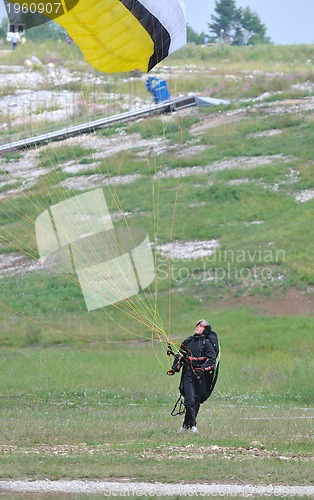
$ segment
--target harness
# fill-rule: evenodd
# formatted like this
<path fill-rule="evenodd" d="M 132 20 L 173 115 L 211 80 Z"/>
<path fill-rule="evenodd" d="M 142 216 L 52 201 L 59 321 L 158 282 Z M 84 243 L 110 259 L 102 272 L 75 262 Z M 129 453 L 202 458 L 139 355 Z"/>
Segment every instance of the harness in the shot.
<path fill-rule="evenodd" d="M 203 362 L 207 359 L 205 355 L 204 356 L 205 350 L 206 341 L 211 341 L 206 337 L 202 338 L 202 343 L 199 350 L 199 356 L 194 356 L 190 349 L 189 349 L 187 345 L 196 337 L 192 336 L 189 336 L 184 345 L 189 351 L 190 351 L 191 355 L 185 355 L 185 361 L 190 363 L 187 366 L 198 380 L 200 379 L 200 375 L 194 372 L 196 371 L 198 367 L 194 367 L 193 362 L 198 362 L 202 363 Z M 204 370 L 210 373 L 211 373 L 212 369 L 208 370 Z"/>
<path fill-rule="evenodd" d="M 194 336 L 188 337 L 183 345 L 189 352 L 190 350 L 190 355 L 182 349 L 181 349 L 176 355 L 174 351 L 169 340 L 168 345 L 167 356 L 173 355 L 174 357 L 178 354 L 182 356 L 182 361 L 189 370 L 197 380 L 200 380 L 201 376 L 195 372 L 195 368 L 193 366 L 193 361 L 203 361 L 207 358 L 204 355 L 206 341 L 211 342 L 216 354 L 216 362 L 214 367 L 208 373 L 213 373 L 213 377 L 208 397 L 212 393 L 217 379 L 220 359 L 220 348 L 217 336 L 213 331 L 214 337 L 212 340 L 207 336 L 203 338 L 201 347 L 199 352 L 200 356 L 193 356 L 192 351 L 188 348 L 188 344 L 193 340 Z M 171 412 L 171 416 L 183 415 L 185 412 L 184 399 L 181 393 Z"/>

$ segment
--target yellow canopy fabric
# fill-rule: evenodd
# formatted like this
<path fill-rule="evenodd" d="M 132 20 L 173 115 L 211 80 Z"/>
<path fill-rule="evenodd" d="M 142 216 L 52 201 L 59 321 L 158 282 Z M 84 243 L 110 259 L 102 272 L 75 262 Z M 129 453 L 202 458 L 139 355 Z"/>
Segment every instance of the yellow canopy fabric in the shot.
<path fill-rule="evenodd" d="M 62 26 L 79 47 L 88 62 L 98 70 L 105 72 L 123 72 L 137 69 L 147 72 L 172 52 L 186 43 L 186 27 L 184 11 L 182 0 L 51 0 L 47 1 L 39 0 L 14 0 L 15 3 L 32 6 L 36 5 L 37 10 Z"/>

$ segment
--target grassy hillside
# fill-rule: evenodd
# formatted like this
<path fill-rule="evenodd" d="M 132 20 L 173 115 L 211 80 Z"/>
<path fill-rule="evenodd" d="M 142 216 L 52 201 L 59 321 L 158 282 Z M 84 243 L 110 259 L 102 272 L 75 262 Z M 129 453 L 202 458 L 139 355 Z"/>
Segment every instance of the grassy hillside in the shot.
<path fill-rule="evenodd" d="M 314 165 L 314 73 L 311 46 L 273 47 L 187 47 L 158 67 L 156 74 L 166 78 L 173 96 L 190 92 L 229 100 L 229 104 L 205 108 L 197 107 L 170 115 L 150 118 L 30 150 L 9 152 L 0 159 L 0 316 L 1 370 L 3 374 L 1 422 L 2 477 L 88 477 L 123 476 L 159 480 L 186 480 L 185 454 L 190 441 L 178 442 L 176 435 L 178 422 L 168 416 L 176 397 L 178 380 L 168 380 L 164 374 L 170 362 L 158 340 L 151 344 L 151 331 L 143 311 L 155 322 L 158 312 L 165 329 L 177 343 L 191 332 L 196 319 L 206 316 L 220 335 L 224 360 L 216 393 L 199 418 L 202 432 L 195 446 L 220 445 L 224 451 L 204 458 L 200 468 L 197 454 L 187 462 L 194 479 L 207 480 L 210 465 L 212 480 L 228 481 L 232 477 L 242 481 L 311 483 L 309 448 L 314 390 L 311 383 L 313 342 L 314 278 L 313 251 Z M 135 321 L 123 304 L 88 312 L 75 277 L 40 270 L 34 222 L 43 211 L 64 199 L 101 187 L 117 226 L 146 230 L 156 253 L 156 280 L 140 305 L 141 322 Z M 14 137 L 123 110 L 125 106 L 152 101 L 145 91 L 145 76 L 86 74 L 87 68 L 74 47 L 48 44 L 43 46 L 27 44 L 14 53 L 3 53 L 5 66 L 0 68 L 4 83 L 10 71 L 20 72 L 25 59 L 37 54 L 43 66 L 25 70 L 25 78 L 18 87 L 0 86 L 0 101 L 5 104 L 1 142 Z M 5 99 L 34 94 L 39 88 L 55 95 L 56 89 L 70 93 L 77 111 L 54 122 L 38 107 L 13 117 Z M 245 468 L 234 448 L 248 448 L 255 438 L 267 448 L 256 461 L 250 455 L 250 466 Z M 174 473 L 169 474 L 167 448 L 178 445 Z M 53 60 L 57 74 L 70 79 L 57 82 L 47 66 Z M 216 251 L 201 258 L 196 252 L 215 245 Z M 68 446 L 62 457 L 56 458 L 54 445 Z M 40 87 L 31 88 L 29 80 L 34 78 Z M 170 259 L 165 245 L 172 242 Z M 63 108 L 56 100 L 54 112 Z"/>

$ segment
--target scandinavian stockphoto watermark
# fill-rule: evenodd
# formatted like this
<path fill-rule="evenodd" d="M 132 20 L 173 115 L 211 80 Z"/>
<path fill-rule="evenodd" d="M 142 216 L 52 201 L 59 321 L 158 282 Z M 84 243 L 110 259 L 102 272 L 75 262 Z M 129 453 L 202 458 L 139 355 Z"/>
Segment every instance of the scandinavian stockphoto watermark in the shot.
<path fill-rule="evenodd" d="M 160 252 L 160 256 L 156 270 L 158 279 L 182 282 L 189 280 L 209 282 L 216 284 L 224 282 L 255 281 L 266 281 L 280 280 L 284 277 L 278 270 L 278 265 L 284 263 L 286 259 L 285 250 L 259 247 L 253 250 L 246 249 L 226 250 L 221 249 L 215 240 L 208 241 L 202 250 L 200 247 L 199 242 L 195 242 L 195 250 L 193 253 L 193 242 L 190 242 L 189 251 L 185 253 L 181 250 L 181 254 L 177 245 L 173 253 L 168 246 L 168 257 L 165 248 Z M 193 266 L 193 255 L 198 259 Z M 172 258 L 169 263 L 169 256 Z"/>
<path fill-rule="evenodd" d="M 254 250 L 223 250 L 217 240 L 168 243 L 164 245 L 154 245 L 158 255 L 156 268 L 151 242 L 146 231 L 129 227 L 127 224 L 115 227 L 102 189 L 96 189 L 67 199 L 51 206 L 37 217 L 35 224 L 37 243 L 41 262 L 44 268 L 61 274 L 70 274 L 81 288 L 87 309 L 89 311 L 108 306 L 137 295 L 151 285 L 157 276 L 158 280 L 168 280 L 182 282 L 189 280 L 217 283 L 225 281 L 272 280 L 281 278 L 273 272 L 277 264 L 285 262 L 285 251 L 259 247 Z"/>
<path fill-rule="evenodd" d="M 62 274 L 76 274 L 78 282 L 81 288 L 88 311 L 104 307 L 129 298 L 139 293 L 150 285 L 155 277 L 154 260 L 150 241 L 148 235 L 145 231 L 136 229 L 131 230 L 128 226 L 115 228 L 113 224 L 111 215 L 102 189 L 97 189 L 67 199 L 51 206 L 37 217 L 35 225 L 37 243 L 41 262 L 44 268 Z"/>

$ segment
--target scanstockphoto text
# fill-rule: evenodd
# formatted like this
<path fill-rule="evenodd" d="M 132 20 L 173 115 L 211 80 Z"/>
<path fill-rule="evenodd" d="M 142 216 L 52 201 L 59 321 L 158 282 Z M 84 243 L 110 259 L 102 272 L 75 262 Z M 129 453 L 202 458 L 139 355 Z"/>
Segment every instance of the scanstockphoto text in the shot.
<path fill-rule="evenodd" d="M 114 489 L 108 489 L 102 492 L 102 496 L 107 497 L 136 497 L 140 495 L 142 497 L 168 497 L 170 493 L 156 490 L 152 489 L 147 491 L 144 487 L 142 491 L 138 489 L 134 490 L 132 488 L 128 489 L 124 489 L 121 491 Z M 257 486 L 252 488 L 255 491 L 248 491 L 244 485 L 244 490 L 245 496 L 250 498 L 265 497 L 280 497 L 282 498 L 291 496 L 289 492 L 285 492 L 280 490 L 278 491 L 272 488 L 268 491 L 265 491 L 265 487 L 260 488 Z M 217 489 L 211 493 L 216 497 L 239 497 L 239 492 L 235 487 L 235 491 L 227 490 L 222 484 L 221 490 Z M 180 497 L 189 497 L 193 498 L 200 497 L 208 497 L 208 493 L 203 491 L 198 491 L 196 488 L 191 491 L 180 491 Z M 177 498 L 177 493 L 171 492 L 170 495 L 175 495 Z"/>
<path fill-rule="evenodd" d="M 165 256 L 159 256 L 158 262 L 156 268 L 157 278 L 161 280 L 184 281 L 188 280 L 201 281 L 208 281 L 217 284 L 228 281 L 229 282 L 253 280 L 271 281 L 277 279 L 282 279 L 282 275 L 278 270 L 278 265 L 283 264 L 286 260 L 286 254 L 283 249 L 275 250 L 259 248 L 253 251 L 237 249 L 238 250 L 219 250 L 212 254 L 193 261 L 193 259 L 170 259 Z"/>

